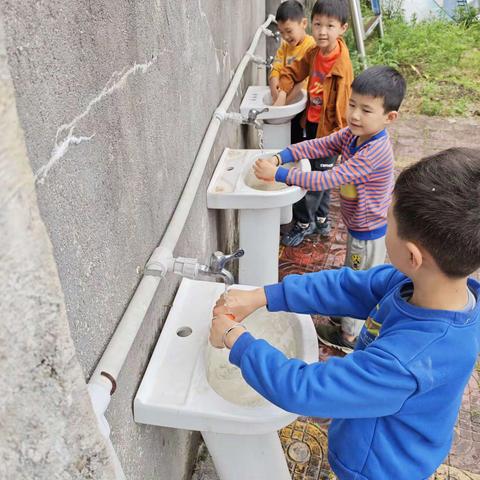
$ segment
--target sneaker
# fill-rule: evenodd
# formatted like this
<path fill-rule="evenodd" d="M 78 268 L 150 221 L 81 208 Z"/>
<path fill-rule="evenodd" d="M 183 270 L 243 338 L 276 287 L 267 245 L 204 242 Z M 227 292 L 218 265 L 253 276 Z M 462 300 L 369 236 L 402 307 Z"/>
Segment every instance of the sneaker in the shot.
<path fill-rule="evenodd" d="M 325 345 L 338 349 L 346 353 L 351 353 L 354 349 L 355 345 L 355 341 L 351 342 L 347 340 L 343 337 L 341 327 L 339 326 L 320 325 L 316 325 L 315 328 L 316 328 L 318 340 Z"/>
<path fill-rule="evenodd" d="M 303 241 L 305 237 L 314 234 L 316 231 L 316 224 L 313 222 L 309 224 L 302 224 L 297 222 L 289 232 L 282 236 L 281 243 L 285 246 L 294 247 L 300 245 Z"/>
<path fill-rule="evenodd" d="M 330 235 L 331 229 L 331 225 L 329 220 L 327 219 L 322 219 L 324 220 L 317 219 L 316 222 L 316 230 L 318 234 L 322 237 L 327 237 Z"/>

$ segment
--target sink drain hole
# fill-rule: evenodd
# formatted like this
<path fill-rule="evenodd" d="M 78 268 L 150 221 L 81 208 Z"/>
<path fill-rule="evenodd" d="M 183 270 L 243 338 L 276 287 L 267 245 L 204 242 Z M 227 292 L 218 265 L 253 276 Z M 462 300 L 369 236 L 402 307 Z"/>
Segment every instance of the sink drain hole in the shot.
<path fill-rule="evenodd" d="M 192 330 L 190 327 L 186 327 L 186 326 L 178 329 L 176 333 L 177 333 L 178 336 L 182 337 L 186 337 L 192 334 Z"/>
<path fill-rule="evenodd" d="M 235 169 L 233 168 L 235 167 L 231 166 L 225 169 L 228 171 L 231 171 Z"/>

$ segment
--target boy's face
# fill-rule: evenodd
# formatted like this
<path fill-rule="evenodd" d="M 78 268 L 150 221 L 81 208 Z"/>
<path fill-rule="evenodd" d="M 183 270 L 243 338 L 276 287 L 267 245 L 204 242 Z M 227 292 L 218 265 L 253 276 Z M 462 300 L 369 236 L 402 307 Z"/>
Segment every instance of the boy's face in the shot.
<path fill-rule="evenodd" d="M 347 122 L 353 134 L 365 140 L 384 129 L 386 125 L 394 121 L 398 117 L 398 112 L 394 111 L 385 113 L 383 104 L 384 102 L 383 98 L 375 97 L 368 95 L 362 95 L 353 91 L 350 98 L 347 113 Z"/>
<path fill-rule="evenodd" d="M 283 40 L 287 43 L 292 47 L 297 46 L 305 38 L 306 32 L 307 20 L 308 19 L 304 18 L 300 21 L 292 20 L 281 21 L 276 24 Z"/>
<path fill-rule="evenodd" d="M 334 49 L 337 43 L 337 39 L 344 34 L 348 27 L 347 23 L 343 24 L 336 18 L 323 15 L 314 15 L 312 19 L 312 35 L 314 38 L 318 47 L 322 48 L 322 51 L 328 52 Z"/>

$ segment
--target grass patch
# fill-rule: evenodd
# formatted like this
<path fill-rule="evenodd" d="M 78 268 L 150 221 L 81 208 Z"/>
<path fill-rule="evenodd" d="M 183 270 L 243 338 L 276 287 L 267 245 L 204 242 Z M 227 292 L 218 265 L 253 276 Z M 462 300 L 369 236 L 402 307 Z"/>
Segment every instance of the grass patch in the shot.
<path fill-rule="evenodd" d="M 429 21 L 406 23 L 400 16 L 384 19 L 385 35 L 383 39 L 372 37 L 367 40 L 366 45 L 369 65 L 386 64 L 399 69 L 406 77 L 408 84 L 407 96 L 402 111 L 411 113 L 438 116 L 480 116 L 480 21 L 466 21 L 462 18 L 455 22 L 439 19 L 433 19 Z M 360 72 L 361 68 L 351 30 L 347 36 L 355 71 Z"/>

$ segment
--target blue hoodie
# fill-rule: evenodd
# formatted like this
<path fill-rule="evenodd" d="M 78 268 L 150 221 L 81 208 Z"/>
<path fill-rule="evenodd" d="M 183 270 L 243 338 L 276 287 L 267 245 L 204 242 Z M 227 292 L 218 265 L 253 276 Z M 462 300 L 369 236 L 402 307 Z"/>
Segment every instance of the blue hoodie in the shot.
<path fill-rule="evenodd" d="M 334 357 L 325 362 L 308 364 L 297 359 L 288 359 L 279 351 L 263 340 L 256 339 L 248 333 L 241 335 L 231 350 L 230 361 L 241 368 L 244 379 L 262 395 L 281 408 L 301 415 L 333 418 L 329 431 L 329 462 L 336 475 L 343 480 L 426 480 L 443 461 L 449 451 L 463 392 L 476 362 L 480 343 L 480 301 L 469 311 L 430 310 L 410 305 L 401 293 L 411 287 L 411 280 L 390 265 L 383 265 L 366 271 L 356 271 L 346 268 L 303 275 L 289 275 L 281 283 L 265 287 L 268 310 L 355 317 L 367 320 L 361 333 L 355 352 L 343 358 Z M 467 285 L 478 300 L 480 284 L 470 278 Z"/>

